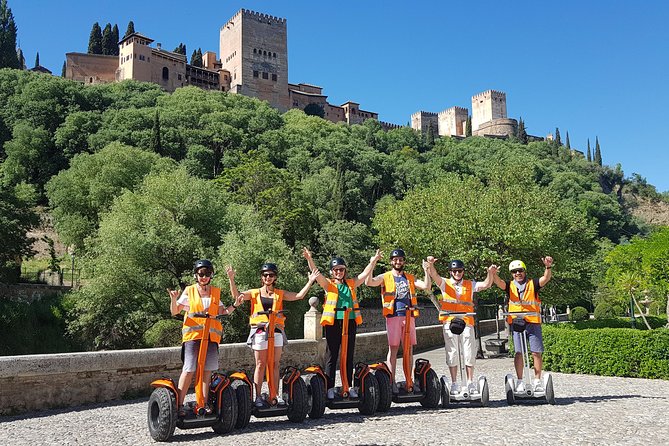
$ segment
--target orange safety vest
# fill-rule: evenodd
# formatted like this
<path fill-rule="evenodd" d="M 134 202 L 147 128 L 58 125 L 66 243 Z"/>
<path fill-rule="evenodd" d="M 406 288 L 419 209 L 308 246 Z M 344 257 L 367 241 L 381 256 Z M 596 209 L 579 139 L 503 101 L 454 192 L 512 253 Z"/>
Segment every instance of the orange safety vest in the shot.
<path fill-rule="evenodd" d="M 261 299 L 260 289 L 251 289 L 251 314 L 249 322 L 251 326 L 256 326 L 260 324 L 267 324 L 269 321 L 267 314 L 257 314 L 257 312 L 264 311 Z M 272 311 L 277 312 L 283 309 L 283 303 L 284 291 L 275 288 L 274 293 Z M 285 324 L 285 317 L 283 313 L 276 314 L 276 327 L 283 329 Z"/>
<path fill-rule="evenodd" d="M 322 326 L 334 324 L 335 314 L 335 308 L 337 307 L 338 297 L 338 288 L 336 283 L 332 280 L 328 280 L 327 294 L 323 309 L 322 317 L 320 323 Z M 356 325 L 362 325 L 362 318 L 356 294 L 355 283 L 354 279 L 346 279 L 346 285 L 350 288 L 353 302 L 353 310 L 355 317 Z"/>
<path fill-rule="evenodd" d="M 524 317 L 527 322 L 532 323 L 541 323 L 541 319 L 540 315 L 541 311 L 541 302 L 538 295 L 534 289 L 534 280 L 530 279 L 527 279 L 527 284 L 522 299 L 520 299 L 518 289 L 513 281 L 509 281 L 509 303 L 508 312 L 535 312 L 538 314 L 531 316 L 529 315 Z M 510 325 L 513 319 L 510 315 L 506 320 Z"/>
<path fill-rule="evenodd" d="M 473 296 L 474 292 L 473 287 L 473 282 L 469 280 L 462 280 L 462 293 L 458 299 L 455 288 L 450 279 L 444 279 L 444 289 L 442 289 L 442 295 L 440 303 L 440 310 L 450 312 L 474 312 Z M 474 326 L 474 317 L 470 316 L 457 316 L 463 318 L 467 325 Z M 439 321 L 445 323 L 453 319 L 456 316 L 439 315 Z"/>
<path fill-rule="evenodd" d="M 384 283 L 381 289 L 382 302 L 383 308 L 382 313 L 384 317 L 392 316 L 394 312 L 394 303 L 396 295 L 394 276 L 391 271 L 384 273 Z M 411 306 L 416 306 L 417 302 L 415 288 L 415 277 L 411 274 L 403 273 L 407 280 L 408 280 L 411 300 Z M 414 309 L 413 314 L 414 318 L 419 316 L 419 311 Z"/>
<path fill-rule="evenodd" d="M 189 301 L 189 312 L 185 315 L 182 328 L 182 342 L 202 339 L 202 334 L 206 320 L 206 318 L 191 316 L 195 313 L 201 313 L 205 311 L 202 300 L 197 290 L 197 285 L 189 285 L 186 289 Z M 211 286 L 211 298 L 210 305 L 207 311 L 209 316 L 214 316 L 218 315 L 220 300 L 220 288 Z M 210 320 L 209 339 L 213 342 L 220 343 L 222 335 L 222 323 L 217 319 Z"/>

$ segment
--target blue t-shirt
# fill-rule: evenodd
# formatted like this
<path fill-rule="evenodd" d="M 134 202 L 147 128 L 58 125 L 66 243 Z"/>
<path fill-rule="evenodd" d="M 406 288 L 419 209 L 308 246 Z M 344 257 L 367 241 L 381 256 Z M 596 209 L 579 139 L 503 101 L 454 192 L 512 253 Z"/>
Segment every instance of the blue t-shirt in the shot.
<path fill-rule="evenodd" d="M 400 276 L 394 276 L 396 294 L 394 304 L 394 312 L 393 316 L 405 316 L 406 312 L 405 308 L 411 305 L 410 291 L 409 287 L 409 283 L 406 277 L 404 275 Z"/>

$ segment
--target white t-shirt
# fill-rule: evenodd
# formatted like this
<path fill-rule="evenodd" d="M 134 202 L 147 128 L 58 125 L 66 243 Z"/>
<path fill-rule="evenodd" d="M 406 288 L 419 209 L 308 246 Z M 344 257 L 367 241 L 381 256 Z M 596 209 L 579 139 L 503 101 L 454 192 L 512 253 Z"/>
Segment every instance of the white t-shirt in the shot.
<path fill-rule="evenodd" d="M 188 313 L 189 307 L 189 301 L 188 294 L 186 290 L 184 291 L 177 301 L 177 304 L 183 306 L 183 310 Z M 203 305 L 203 311 L 207 311 L 211 303 L 211 297 L 200 297 Z M 225 306 L 221 300 L 219 303 L 219 308 Z"/>

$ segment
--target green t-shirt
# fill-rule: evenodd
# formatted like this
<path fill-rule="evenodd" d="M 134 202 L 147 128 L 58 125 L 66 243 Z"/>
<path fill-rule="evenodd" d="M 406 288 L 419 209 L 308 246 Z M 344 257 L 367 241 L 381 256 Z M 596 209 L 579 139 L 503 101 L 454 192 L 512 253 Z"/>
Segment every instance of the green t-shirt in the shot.
<path fill-rule="evenodd" d="M 337 284 L 338 294 L 337 307 L 342 307 L 353 308 L 353 302 L 351 290 L 346 284 Z M 344 311 L 336 311 L 336 319 L 344 319 Z M 355 315 L 352 310 L 349 314 L 349 319 L 355 319 Z"/>

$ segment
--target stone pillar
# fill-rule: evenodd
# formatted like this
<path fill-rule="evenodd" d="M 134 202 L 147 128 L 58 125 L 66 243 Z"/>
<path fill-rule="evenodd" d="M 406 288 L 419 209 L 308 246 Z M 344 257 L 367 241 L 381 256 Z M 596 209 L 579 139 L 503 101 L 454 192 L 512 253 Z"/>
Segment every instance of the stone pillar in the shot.
<path fill-rule="evenodd" d="M 309 299 L 310 309 L 304 315 L 304 340 L 321 340 L 323 336 L 322 333 L 322 326 L 320 325 L 321 313 L 316 308 L 320 299 L 314 296 Z"/>

